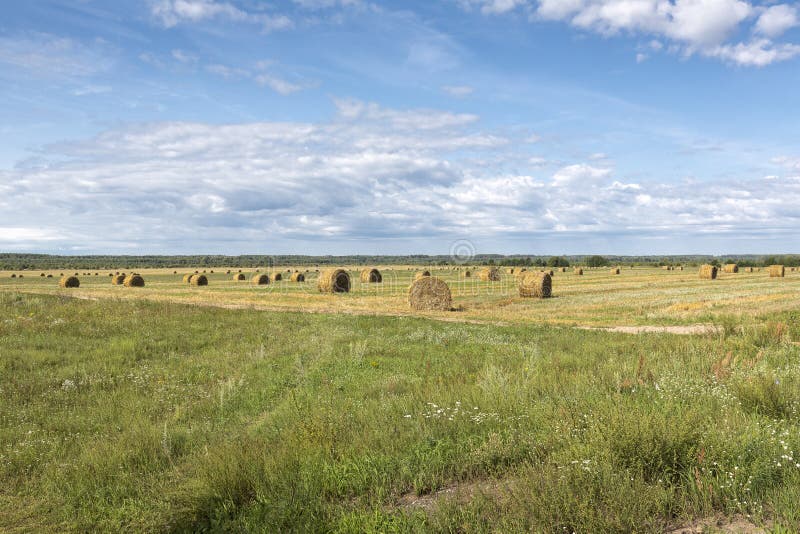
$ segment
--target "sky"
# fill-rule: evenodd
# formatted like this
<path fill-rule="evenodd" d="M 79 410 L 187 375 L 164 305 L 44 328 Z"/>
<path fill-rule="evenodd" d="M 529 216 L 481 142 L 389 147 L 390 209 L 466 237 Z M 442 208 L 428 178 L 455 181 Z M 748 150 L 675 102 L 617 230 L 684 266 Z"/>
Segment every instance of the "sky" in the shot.
<path fill-rule="evenodd" d="M 0 251 L 72 254 L 440 254 L 472 252 L 518 254 L 707 254 L 800 252 L 800 3 L 764 0 L 282 0 L 31 0 L 0 5 Z"/>

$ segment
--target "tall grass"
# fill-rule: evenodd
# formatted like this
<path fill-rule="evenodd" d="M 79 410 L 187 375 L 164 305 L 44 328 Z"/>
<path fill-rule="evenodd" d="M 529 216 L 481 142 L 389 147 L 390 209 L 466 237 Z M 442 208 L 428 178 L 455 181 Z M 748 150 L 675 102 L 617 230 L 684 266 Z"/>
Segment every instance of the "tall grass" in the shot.
<path fill-rule="evenodd" d="M 788 330 L 777 327 L 732 328 L 710 336 L 631 335 L 557 328 L 455 324 L 400 317 L 359 317 L 201 308 L 140 301 L 87 301 L 4 292 L 0 294 L 0 490 L 0 530 L 403 532 L 426 531 L 657 532 L 695 518 L 740 515 L 757 524 L 767 520 L 790 531 L 800 528 L 796 502 L 800 494 L 799 355 Z M 775 317 L 775 323 L 788 322 L 789 314 Z"/>

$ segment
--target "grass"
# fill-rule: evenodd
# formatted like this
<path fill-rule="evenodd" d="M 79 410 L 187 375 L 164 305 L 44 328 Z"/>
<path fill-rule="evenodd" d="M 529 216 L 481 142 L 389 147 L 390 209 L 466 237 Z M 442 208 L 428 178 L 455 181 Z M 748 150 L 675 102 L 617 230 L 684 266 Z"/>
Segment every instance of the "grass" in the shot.
<path fill-rule="evenodd" d="M 739 324 L 766 324 L 774 315 L 796 310 L 800 291 L 800 273 L 788 273 L 786 278 L 769 278 L 767 272 L 723 274 L 716 281 L 700 280 L 694 267 L 683 271 L 665 271 L 654 268 L 622 269 L 621 276 L 611 275 L 608 269 L 585 269 L 585 276 L 556 272 L 553 278 L 553 299 L 519 299 L 515 276 L 503 272 L 501 282 L 480 282 L 477 277 L 463 278 L 458 270 L 431 268 L 432 274 L 445 280 L 450 286 L 458 312 L 425 312 L 425 316 L 461 321 L 477 321 L 501 323 L 600 326 L 717 324 L 729 320 Z M 201 288 L 187 286 L 180 281 L 184 271 L 174 275 L 172 270 L 141 270 L 147 283 L 145 288 L 123 288 L 112 286 L 106 272 L 100 272 L 100 276 L 80 276 L 81 288 L 71 290 L 59 289 L 55 280 L 38 277 L 38 272 L 30 273 L 23 279 L 10 279 L 10 272 L 0 272 L 0 291 L 18 291 L 48 294 L 68 294 L 89 298 L 143 299 L 204 305 L 272 310 L 384 315 L 412 315 L 407 302 L 407 289 L 419 268 L 378 266 L 385 278 L 382 284 L 361 283 L 359 268 L 349 268 L 354 289 L 348 294 L 333 295 L 319 294 L 316 284 L 317 273 L 311 272 L 303 284 L 286 280 L 259 287 L 248 283 L 236 282 L 221 269 L 207 274 L 210 286 Z"/>
<path fill-rule="evenodd" d="M 710 336 L 632 335 L 525 324 L 464 324 L 394 316 L 359 316 L 226 309 L 135 299 L 82 300 L 5 290 L 0 297 L 0 531 L 98 531 L 499 532 L 658 532 L 702 517 L 741 517 L 779 532 L 800 530 L 800 371 L 797 323 L 790 312 L 774 312 L 769 320 L 744 324 L 727 315 L 730 327 Z"/>

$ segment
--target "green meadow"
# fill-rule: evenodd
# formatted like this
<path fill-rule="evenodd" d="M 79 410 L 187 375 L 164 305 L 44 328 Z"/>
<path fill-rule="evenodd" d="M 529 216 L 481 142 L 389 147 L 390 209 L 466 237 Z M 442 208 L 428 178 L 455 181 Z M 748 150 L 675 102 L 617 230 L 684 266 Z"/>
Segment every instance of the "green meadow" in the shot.
<path fill-rule="evenodd" d="M 472 324 L 417 317 L 232 309 L 139 299 L 81 299 L 8 290 L 0 292 L 0 531 L 307 532 L 666 532 L 684 527 L 713 529 L 741 525 L 770 532 L 800 531 L 800 357 L 798 311 L 779 311 L 755 323 L 728 318 L 717 332 L 701 335 L 627 334 L 539 324 Z"/>

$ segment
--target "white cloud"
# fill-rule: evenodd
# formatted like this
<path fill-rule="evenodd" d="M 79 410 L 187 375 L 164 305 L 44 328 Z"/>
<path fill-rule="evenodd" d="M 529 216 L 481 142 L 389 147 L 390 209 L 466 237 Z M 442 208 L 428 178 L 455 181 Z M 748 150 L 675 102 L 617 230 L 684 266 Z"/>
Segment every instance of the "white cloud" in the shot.
<path fill-rule="evenodd" d="M 764 36 L 774 38 L 800 24 L 796 7 L 785 4 L 762 8 L 744 0 L 512 0 L 506 2 L 494 2 L 490 0 L 461 0 L 462 7 L 470 9 L 480 6 L 482 11 L 488 14 L 498 14 L 510 11 L 520 6 L 531 12 L 531 20 L 560 21 L 579 29 L 595 32 L 605 36 L 613 36 L 623 34 L 651 38 L 647 46 L 655 52 L 665 48 L 662 39 L 668 42 L 667 50 L 687 55 L 702 54 L 746 66 L 760 66 L 794 57 L 794 44 L 757 41 L 746 43 L 730 43 L 729 39 L 741 31 L 742 26 L 758 17 L 751 30 Z M 640 50 L 635 59 L 640 63 L 648 59 L 648 54 Z"/>
<path fill-rule="evenodd" d="M 276 92 L 282 95 L 288 95 L 303 90 L 303 86 L 289 82 L 285 80 L 270 74 L 264 73 L 255 76 L 255 81 L 260 85 L 269 87 Z"/>
<path fill-rule="evenodd" d="M 479 9 L 481 13 L 489 15 L 502 14 L 512 11 L 521 6 L 525 6 L 529 5 L 528 0 L 458 0 L 463 9 L 471 10 L 477 8 Z"/>
<path fill-rule="evenodd" d="M 116 251 L 132 245 L 138 250 L 249 250 L 266 243 L 307 243 L 335 239 L 382 243 L 389 239 L 442 239 L 450 234 L 495 240 L 501 236 L 561 232 L 593 236 L 627 232 L 690 235 L 699 231 L 726 232 L 734 224 L 753 232 L 771 232 L 776 228 L 796 228 L 799 221 L 800 180 L 790 178 L 800 167 L 797 157 L 775 158 L 771 163 L 787 172 L 772 179 L 723 179 L 672 183 L 661 173 L 649 181 L 627 179 L 609 166 L 591 160 L 562 162 L 554 171 L 547 171 L 549 158 L 524 152 L 524 135 L 512 140 L 484 128 L 477 116 L 430 109 L 397 110 L 354 100 L 337 101 L 338 112 L 328 123 L 268 122 L 219 125 L 181 122 L 144 124 L 109 130 L 91 139 L 47 147 L 48 159 L 40 164 L 0 172 L 0 210 L 14 228 L 0 228 L 0 241 L 10 248 L 91 246 Z M 57 231 L 41 225 L 42 220 L 60 221 Z"/>
<path fill-rule="evenodd" d="M 215 19 L 225 19 L 235 22 L 251 23 L 260 25 L 265 32 L 290 28 L 294 25 L 286 15 L 274 15 L 258 12 L 248 12 L 229 3 L 215 0 L 151 0 L 150 5 L 151 13 L 165 28 L 171 28 L 182 23 L 195 23 Z"/>
<path fill-rule="evenodd" d="M 0 37 L 0 65 L 23 71 L 34 77 L 48 79 L 54 78 L 67 79 L 87 78 L 106 71 L 112 67 L 113 63 L 103 52 L 103 43 L 97 42 L 90 46 L 73 39 L 45 33 L 30 33 L 25 35 Z"/>
<path fill-rule="evenodd" d="M 585 164 L 575 164 L 561 168 L 553 175 L 552 180 L 553 184 L 559 186 L 571 185 L 578 183 L 590 183 L 607 177 L 611 175 L 611 169 L 593 167 Z"/>
<path fill-rule="evenodd" d="M 758 39 L 747 43 L 739 43 L 735 45 L 723 45 L 715 47 L 704 52 L 705 55 L 722 59 L 743 66 L 763 67 L 779 61 L 784 61 L 800 55 L 800 45 L 788 44 L 775 44 L 767 39 Z"/>
<path fill-rule="evenodd" d="M 759 17 L 754 29 L 758 33 L 771 38 L 778 37 L 790 29 L 800 25 L 800 18 L 797 7 L 785 4 L 779 4 L 765 9 Z"/>
<path fill-rule="evenodd" d="M 447 94 L 453 97 L 459 98 L 463 98 L 470 95 L 474 92 L 474 88 L 470 86 L 463 85 L 459 85 L 453 86 L 450 85 L 446 86 L 442 86 L 441 90 Z"/>

